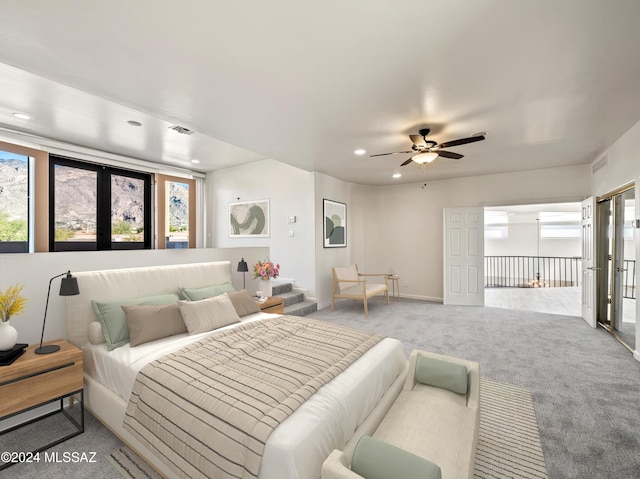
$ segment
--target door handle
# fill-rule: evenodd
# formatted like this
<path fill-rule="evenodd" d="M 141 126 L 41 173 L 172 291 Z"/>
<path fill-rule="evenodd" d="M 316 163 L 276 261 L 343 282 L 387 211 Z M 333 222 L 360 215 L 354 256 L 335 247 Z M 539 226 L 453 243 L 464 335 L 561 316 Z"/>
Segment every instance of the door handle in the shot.
<path fill-rule="evenodd" d="M 616 270 L 618 272 L 623 272 L 628 270 L 625 268 L 617 267 Z"/>
<path fill-rule="evenodd" d="M 589 267 L 585 269 L 591 270 L 598 271 L 602 269 L 599 267 Z"/>

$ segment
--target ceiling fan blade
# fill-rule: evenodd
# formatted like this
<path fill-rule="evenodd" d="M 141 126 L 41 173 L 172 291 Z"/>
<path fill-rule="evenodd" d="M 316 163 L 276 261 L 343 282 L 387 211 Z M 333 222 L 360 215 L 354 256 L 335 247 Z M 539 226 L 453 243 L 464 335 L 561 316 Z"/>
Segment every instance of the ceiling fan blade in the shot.
<path fill-rule="evenodd" d="M 398 154 L 404 154 L 414 152 L 411 150 L 409 150 L 407 151 L 393 152 L 387 153 L 370 155 L 370 157 L 374 157 L 391 155 Z"/>
<path fill-rule="evenodd" d="M 447 148 L 466 144 L 484 140 L 486 138 L 480 135 L 476 136 L 465 138 L 454 140 L 437 145 L 438 148 Z"/>
<path fill-rule="evenodd" d="M 446 158 L 458 160 L 464 157 L 464 155 L 452 152 L 440 150 L 436 151 L 439 156 Z"/>
<path fill-rule="evenodd" d="M 412 162 L 413 162 L 412 158 L 409 158 L 409 159 L 403 162 L 400 166 L 405 166 L 411 163 Z"/>
<path fill-rule="evenodd" d="M 415 146 L 420 147 L 425 147 L 426 149 L 427 145 L 425 139 L 420 135 L 409 135 L 411 140 Z"/>

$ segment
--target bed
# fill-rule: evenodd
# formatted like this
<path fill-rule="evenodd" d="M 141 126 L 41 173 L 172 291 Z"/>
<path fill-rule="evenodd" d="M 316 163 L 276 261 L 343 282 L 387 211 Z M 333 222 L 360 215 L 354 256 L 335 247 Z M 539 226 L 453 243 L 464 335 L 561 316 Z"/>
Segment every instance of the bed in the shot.
<path fill-rule="evenodd" d="M 85 272 L 76 273 L 81 294 L 67 298 L 67 325 L 69 342 L 83 348 L 85 367 L 85 404 L 88 410 L 129 446 L 166 477 L 197 477 L 200 473 L 176 468 L 144 440 L 144 433 L 133 434 L 130 427 L 123 426 L 132 394 L 136 387 L 139 372 L 165 358 L 178 356 L 188 350 L 235 333 L 234 330 L 263 328 L 268 323 L 283 325 L 303 323 L 303 318 L 280 318 L 276 315 L 258 312 L 242 317 L 240 322 L 209 331 L 189 335 L 183 333 L 133 346 L 128 343 L 109 351 L 105 343 L 91 344 L 90 333 L 97 323 L 92 301 L 114 301 L 126 298 L 175 293 L 178 288 L 198 288 L 207 285 L 231 282 L 231 266 L 229 261 Z M 351 452 L 361 436 L 373 432 L 401 390 L 406 373 L 406 360 L 401 343 L 395 339 L 383 338 L 323 385 L 269 433 L 256 474 L 259 479 L 319 479 L 321 464 L 334 448 Z"/>

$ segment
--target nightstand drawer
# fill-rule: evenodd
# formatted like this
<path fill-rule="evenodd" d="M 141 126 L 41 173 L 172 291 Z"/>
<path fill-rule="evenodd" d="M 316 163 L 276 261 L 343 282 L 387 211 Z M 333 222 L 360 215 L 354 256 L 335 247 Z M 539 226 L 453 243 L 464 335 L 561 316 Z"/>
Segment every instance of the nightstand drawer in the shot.
<path fill-rule="evenodd" d="M 79 390 L 83 388 L 83 355 L 80 349 L 58 342 L 63 346 L 60 351 L 45 355 L 37 355 L 33 352 L 36 346 L 29 347 L 26 352 L 11 365 L 0 370 L 0 418 Z"/>
<path fill-rule="evenodd" d="M 261 312 L 269 313 L 274 314 L 281 314 L 281 315 L 285 314 L 284 307 L 284 302 L 283 298 L 277 297 L 269 297 L 266 301 L 260 304 L 260 308 Z"/>

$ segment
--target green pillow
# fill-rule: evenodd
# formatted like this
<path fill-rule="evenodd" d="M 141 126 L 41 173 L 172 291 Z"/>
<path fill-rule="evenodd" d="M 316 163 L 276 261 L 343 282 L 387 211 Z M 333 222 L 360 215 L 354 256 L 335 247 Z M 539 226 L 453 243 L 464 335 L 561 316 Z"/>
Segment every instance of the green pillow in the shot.
<path fill-rule="evenodd" d="M 108 302 L 102 302 L 92 301 L 94 310 L 101 324 L 106 343 L 109 351 L 128 343 L 130 340 L 129 330 L 127 325 L 126 316 L 121 306 L 149 305 L 154 306 L 158 306 L 176 303 L 180 299 L 176 293 L 169 294 L 120 300 Z"/>
<path fill-rule="evenodd" d="M 448 390 L 460 394 L 466 394 L 468 386 L 468 371 L 466 366 L 446 361 L 424 356 L 418 356 L 416 363 L 415 374 L 416 381 L 425 384 Z"/>
<path fill-rule="evenodd" d="M 179 288 L 180 291 L 184 298 L 190 301 L 197 301 L 220 295 L 226 293 L 231 293 L 235 291 L 235 289 L 230 282 L 226 282 L 220 284 L 208 286 L 200 288 Z"/>
<path fill-rule="evenodd" d="M 388 479 L 392 478 L 413 479 L 441 479 L 441 470 L 438 465 L 404 450 L 368 436 L 363 436 L 359 441 L 355 449 L 351 467 L 352 471 L 366 479 Z"/>

